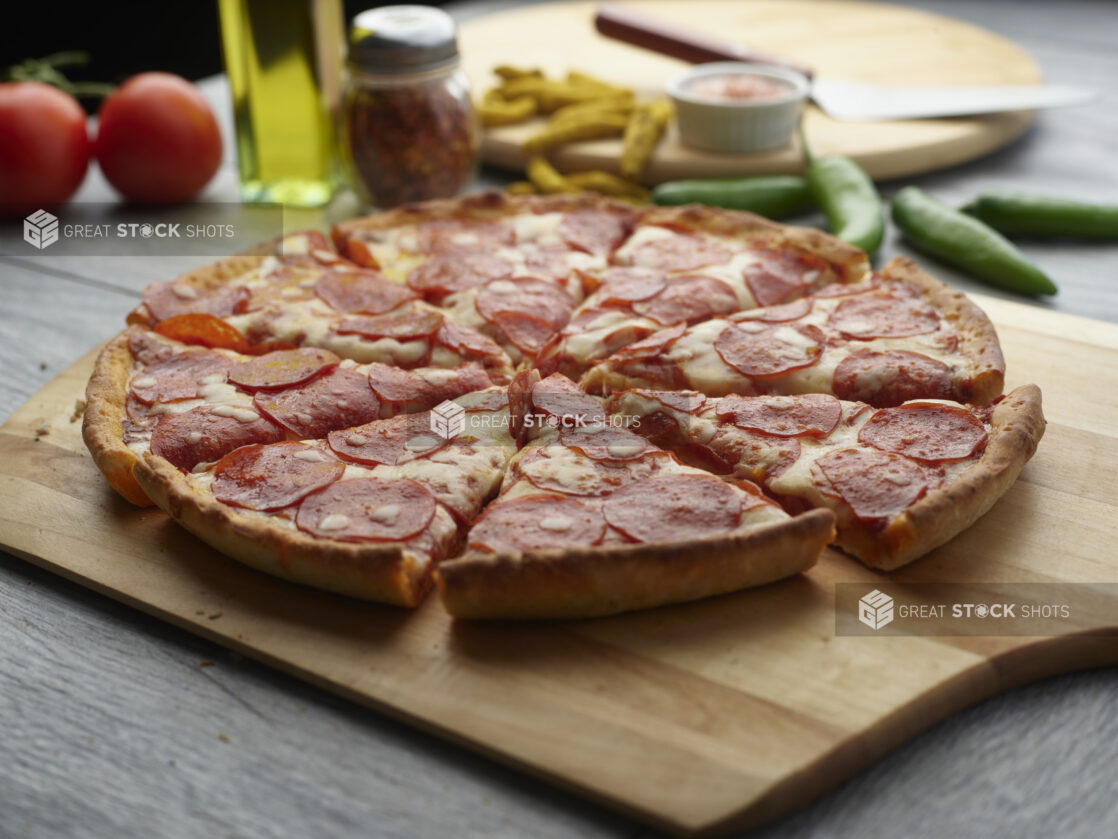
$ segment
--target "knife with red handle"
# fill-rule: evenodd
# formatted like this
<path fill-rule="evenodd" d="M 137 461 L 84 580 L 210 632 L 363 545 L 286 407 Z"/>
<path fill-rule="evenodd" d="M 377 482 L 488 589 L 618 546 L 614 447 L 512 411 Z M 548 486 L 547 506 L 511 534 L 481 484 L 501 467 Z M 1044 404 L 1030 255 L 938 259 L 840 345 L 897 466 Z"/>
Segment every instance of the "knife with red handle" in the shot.
<path fill-rule="evenodd" d="M 812 70 L 802 65 L 756 51 L 697 32 L 666 23 L 636 11 L 615 5 L 601 5 L 595 15 L 595 28 L 602 35 L 691 63 L 703 63 L 721 61 L 732 61 L 776 65 L 795 71 L 809 78 L 813 75 Z"/>

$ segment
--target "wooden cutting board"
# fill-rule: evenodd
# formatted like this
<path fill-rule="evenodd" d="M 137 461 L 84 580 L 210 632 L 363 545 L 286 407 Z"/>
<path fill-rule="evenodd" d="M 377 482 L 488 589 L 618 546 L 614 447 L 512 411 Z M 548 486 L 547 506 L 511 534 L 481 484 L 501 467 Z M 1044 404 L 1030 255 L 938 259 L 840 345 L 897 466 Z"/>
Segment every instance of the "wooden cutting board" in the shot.
<path fill-rule="evenodd" d="M 999 327 L 1013 385 L 1034 381 L 1042 387 L 1049 426 L 1041 447 L 1008 494 L 976 525 L 926 558 L 886 579 L 833 552 L 807 575 L 760 589 L 689 604 L 605 619 L 517 626 L 453 624 L 433 598 L 415 612 L 351 601 L 272 579 L 226 559 L 184 532 L 158 510 L 133 508 L 108 489 L 82 445 L 75 403 L 82 394 L 95 355 L 87 355 L 40 391 L 0 429 L 0 544 L 38 565 L 332 691 L 677 833 L 722 832 L 760 824 L 798 807 L 954 711 L 1027 680 L 1118 660 L 1118 637 L 856 637 L 835 635 L 835 582 L 916 582 L 1118 582 L 1118 327 L 986 297 L 979 300 Z M 1111 601 L 1103 623 L 1118 629 L 1118 602 Z"/>
<path fill-rule="evenodd" d="M 1019 84 L 1040 82 L 1040 68 L 1020 46 L 983 28 L 921 10 L 884 4 L 836 0 L 644 0 L 623 4 L 664 20 L 797 61 L 815 69 L 819 77 L 901 85 L 938 84 Z M 554 76 L 575 68 L 633 88 L 643 97 L 662 96 L 666 80 L 687 64 L 599 36 L 592 25 L 596 2 L 570 2 L 528 6 L 474 19 L 461 25 L 460 44 L 465 69 L 478 92 L 495 84 L 492 69 L 497 63 L 539 68 Z M 838 123 L 810 105 L 803 120 L 808 139 L 817 154 L 841 154 L 853 157 L 877 180 L 930 172 L 979 157 L 1012 142 L 1033 122 L 1033 111 L 965 118 L 864 123 Z M 803 160 L 798 147 L 746 155 L 695 152 L 681 145 L 673 126 L 644 173 L 647 184 L 682 178 L 800 172 Z M 487 164 L 522 171 L 526 159 L 519 144 L 543 125 L 543 120 L 487 130 L 481 152 Z M 561 171 L 600 169 L 615 171 L 622 144 L 616 139 L 570 144 L 549 156 Z"/>

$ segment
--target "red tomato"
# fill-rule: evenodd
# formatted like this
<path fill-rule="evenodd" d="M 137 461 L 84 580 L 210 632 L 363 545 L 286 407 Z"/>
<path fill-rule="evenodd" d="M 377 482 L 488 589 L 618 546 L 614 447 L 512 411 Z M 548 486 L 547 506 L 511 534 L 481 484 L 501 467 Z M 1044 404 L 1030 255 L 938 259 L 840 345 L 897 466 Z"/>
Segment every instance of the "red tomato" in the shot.
<path fill-rule="evenodd" d="M 196 86 L 183 78 L 165 73 L 142 73 L 129 79 L 103 102 L 98 114 L 99 125 L 93 151 L 109 183 L 128 199 L 145 202 L 175 202 L 191 198 L 207 184 L 219 167 L 222 148 L 221 138 L 214 114 Z"/>
<path fill-rule="evenodd" d="M 29 209 L 49 209 L 66 201 L 78 188 L 85 176 L 90 156 L 90 145 L 86 130 L 86 116 L 78 102 L 68 94 L 52 86 L 38 82 L 13 82 L 0 84 L 0 205 L 0 211 L 20 215 Z"/>

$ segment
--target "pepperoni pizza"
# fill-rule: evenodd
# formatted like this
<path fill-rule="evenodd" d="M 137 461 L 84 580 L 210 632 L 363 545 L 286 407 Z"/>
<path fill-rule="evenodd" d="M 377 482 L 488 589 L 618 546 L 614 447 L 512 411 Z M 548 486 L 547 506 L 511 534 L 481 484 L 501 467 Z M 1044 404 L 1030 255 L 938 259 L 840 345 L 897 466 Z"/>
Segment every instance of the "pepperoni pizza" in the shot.
<path fill-rule="evenodd" d="M 646 437 L 717 473 L 757 482 L 787 509 L 831 509 L 837 518 L 836 544 L 874 568 L 890 570 L 915 559 L 952 538 L 984 514 L 1016 478 L 1044 429 L 1039 390 L 1031 385 L 1017 388 L 993 406 L 981 408 L 944 401 L 918 400 L 883 409 L 826 395 L 706 397 L 698 393 L 629 390 L 610 397 L 609 409 L 632 419 Z"/>
<path fill-rule="evenodd" d="M 784 227 L 751 215 L 697 207 L 639 209 L 593 195 L 515 197 L 486 194 L 416 205 L 337 225 L 330 240 L 318 232 L 293 234 L 267 247 L 147 288 L 124 331 L 101 354 L 87 391 L 85 441 L 112 486 L 135 504 L 156 503 L 185 527 L 234 559 L 287 579 L 370 600 L 415 606 L 436 581 L 447 609 L 461 617 L 574 617 L 651 607 L 770 582 L 809 569 L 830 540 L 883 570 L 911 561 L 969 525 L 1009 487 L 1044 431 L 1038 390 L 1028 386 L 1002 398 L 1004 366 L 993 328 L 979 309 L 902 259 L 875 274 L 861 252 L 817 231 Z"/>

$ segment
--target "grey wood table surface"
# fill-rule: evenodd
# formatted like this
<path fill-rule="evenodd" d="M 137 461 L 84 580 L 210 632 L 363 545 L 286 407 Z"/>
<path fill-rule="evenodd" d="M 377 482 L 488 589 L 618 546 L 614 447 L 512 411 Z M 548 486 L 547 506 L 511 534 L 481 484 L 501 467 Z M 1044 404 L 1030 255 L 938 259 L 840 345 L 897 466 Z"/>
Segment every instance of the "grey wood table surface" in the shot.
<path fill-rule="evenodd" d="M 631 821 L 324 693 L 4 554 L 0 556 L 0 837 L 412 837 L 452 835 L 458 837 L 650 837 L 655 834 Z M 1049 679 L 991 699 L 938 725 L 799 813 L 750 835 L 759 837 L 937 837 L 944 836 L 1097 837 L 1118 835 L 1118 668 Z M 983 160 L 912 180 L 950 202 L 961 202 L 981 188 L 998 185 L 1118 202 L 1118 5 L 1100 1 L 1014 3 L 928 0 L 914 4 L 986 26 L 1018 41 L 1037 57 L 1049 81 L 1098 86 L 1104 97 L 1091 107 L 1041 114 L 1034 128 L 1016 144 Z M 116 331 L 144 285 L 199 263 L 190 257 L 54 257 L 0 256 L 0 420 L 77 357 Z M 1059 297 L 1041 306 L 1118 322 L 1118 246 L 1060 243 L 1025 247 L 1062 287 Z M 227 166 L 206 194 L 217 200 L 234 194 L 233 170 Z M 95 172 L 83 188 L 80 201 L 106 200 L 107 188 Z M 990 291 L 925 260 L 933 272 L 965 290 Z M 461 18 L 511 5 L 491 2 L 454 6 Z M 881 256 L 908 252 L 891 236 Z M 208 85 L 211 96 L 225 96 L 221 86 Z"/>

